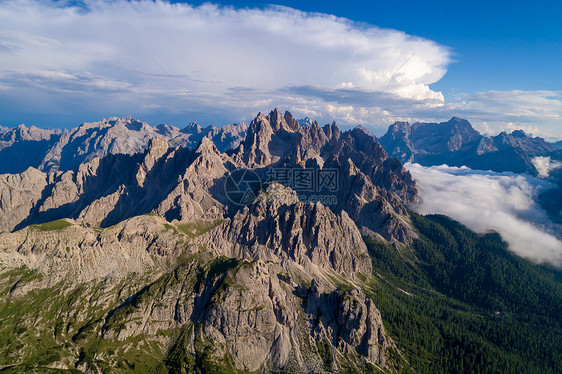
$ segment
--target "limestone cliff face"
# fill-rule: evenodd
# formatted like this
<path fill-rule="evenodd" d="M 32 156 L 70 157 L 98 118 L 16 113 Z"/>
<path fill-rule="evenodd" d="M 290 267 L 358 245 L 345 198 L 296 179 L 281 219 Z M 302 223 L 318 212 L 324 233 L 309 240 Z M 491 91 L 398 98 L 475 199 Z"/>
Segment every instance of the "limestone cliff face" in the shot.
<path fill-rule="evenodd" d="M 39 309 L 27 308 L 20 317 L 20 330 L 50 339 L 54 326 L 65 325 L 65 330 L 54 333 L 61 352 L 52 358 L 51 367 L 66 368 L 74 367 L 86 372 L 100 372 L 122 361 L 124 352 L 147 355 L 171 368 L 192 372 L 197 365 L 230 366 L 235 369 L 254 371 L 285 370 L 301 372 L 339 372 L 343 366 L 354 366 L 360 373 L 370 365 L 388 369 L 389 352 L 396 347 L 385 332 L 380 315 L 373 303 L 360 290 L 360 276 L 371 272 L 370 260 L 358 230 L 344 212 L 339 218 L 328 209 L 317 205 L 281 201 L 267 195 L 292 193 L 285 188 L 274 186 L 263 193 L 253 205 L 230 221 L 168 224 L 163 218 L 153 215 L 135 217 L 101 230 L 68 220 L 30 226 L 17 232 L 0 234 L 0 270 L 5 276 L 0 284 L 5 300 L 15 304 L 25 300 Z M 239 252 L 220 243 L 235 232 L 259 232 L 259 240 L 269 244 L 256 244 Z M 24 350 L 10 351 L 3 356 L 13 362 L 25 362 L 33 345 Z M 261 221 L 278 225 L 276 231 L 261 230 Z M 34 300 L 51 294 L 48 306 L 37 304 Z M 310 231 L 303 233 L 301 227 L 308 227 Z M 20 276 L 14 271 L 26 269 Z"/>
<path fill-rule="evenodd" d="M 109 155 L 103 158 L 95 158 L 88 162 L 82 164 L 75 170 L 52 172 L 46 174 L 33 169 L 21 175 L 3 176 L 6 186 L 0 193 L 8 194 L 0 201 L 12 214 L 6 214 L 0 217 L 0 226 L 6 231 L 22 228 L 32 223 L 42 223 L 64 218 L 72 218 L 96 226 L 108 226 L 133 216 L 159 210 L 164 205 L 167 209 L 162 215 L 173 214 L 172 210 L 177 208 L 180 199 L 189 199 L 189 194 L 180 188 L 195 180 L 205 180 L 211 175 L 210 170 L 201 170 L 209 155 L 183 148 L 170 147 L 166 140 L 158 136 L 150 140 L 146 152 L 133 155 Z M 190 187 L 200 193 L 209 186 L 197 185 Z M 195 202 L 191 198 L 189 206 L 193 211 Z M 18 202 L 23 205 L 14 211 L 14 205 Z M 35 195 L 29 201 L 25 198 L 31 194 Z M 222 165 L 214 164 L 217 168 Z"/>
<path fill-rule="evenodd" d="M 51 287 L 64 279 L 75 284 L 103 279 L 109 276 L 121 278 L 132 272 L 144 273 L 161 265 L 159 261 L 167 257 L 178 256 L 187 250 L 182 236 L 175 235 L 173 230 L 166 228 L 164 219 L 156 216 L 140 216 L 122 222 L 115 226 L 101 231 L 70 220 L 63 220 L 41 225 L 33 225 L 17 232 L 0 234 L 0 258 L 3 264 L 16 268 L 24 266 L 43 275 L 43 281 L 39 283 L 41 288 Z"/>
<path fill-rule="evenodd" d="M 109 154 L 118 154 L 131 155 L 143 152 L 150 143 L 151 139 L 158 137 L 167 140 L 171 146 L 195 147 L 204 137 L 212 138 L 223 151 L 237 146 L 244 137 L 247 125 L 243 123 L 236 125 L 229 125 L 219 128 L 211 126 L 204 129 L 196 125 L 190 125 L 181 131 L 173 126 L 163 125 L 152 127 L 145 123 L 128 116 L 123 118 L 114 117 L 97 122 L 85 123 L 78 127 L 61 135 L 58 141 L 45 156 L 39 168 L 46 171 L 53 170 L 66 170 L 73 169 L 82 163 L 87 162 L 97 157 L 102 158 Z"/>
<path fill-rule="evenodd" d="M 21 173 L 29 167 L 33 167 L 45 172 L 61 170 L 65 171 L 76 169 L 80 164 L 88 162 L 97 157 L 102 158 L 110 154 L 120 154 L 131 155 L 145 151 L 152 138 L 159 137 L 164 139 L 173 147 L 179 146 L 193 148 L 205 137 L 211 138 L 221 152 L 237 147 L 245 137 L 248 125 L 244 123 L 226 125 L 221 127 L 209 126 L 204 128 L 193 123 L 181 130 L 173 126 L 162 124 L 154 127 L 128 116 L 123 118 L 114 117 L 96 122 L 86 123 L 67 131 L 46 129 L 41 129 L 34 126 L 28 127 L 21 125 L 12 129 L 0 127 L 0 173 Z"/>
<path fill-rule="evenodd" d="M 34 126 L 27 127 L 23 124 L 11 129 L 0 127 L 0 173 L 19 173 L 23 172 L 30 167 L 38 168 L 45 155 L 48 151 L 58 140 L 63 132 L 59 130 L 41 129 Z"/>
<path fill-rule="evenodd" d="M 0 348 L 0 365 L 25 365 L 35 359 L 37 335 L 49 346 L 48 367 L 65 369 L 74 368 L 86 372 L 107 372 L 113 369 L 156 372 L 166 369 L 187 372 L 225 368 L 251 371 L 324 372 L 390 370 L 397 364 L 390 358 L 397 348 L 384 330 L 381 315 L 366 294 L 373 271 L 363 234 L 406 245 L 414 235 L 409 228 L 406 205 L 416 199 L 415 184 L 397 159 L 390 159 L 372 135 L 362 128 L 342 133 L 335 123 L 321 127 L 314 121 L 303 127 L 289 114 L 274 110 L 268 115 L 259 114 L 248 127 L 247 136 L 237 149 L 222 153 L 210 136 L 201 138 L 193 149 L 178 145 L 178 129 L 162 126 L 154 128 L 130 118 L 109 120 L 101 124 L 89 124 L 64 134 L 44 165 L 45 172 L 30 167 L 25 173 L 0 175 L 0 292 L 6 305 L 20 305 L 21 317 L 9 312 L 0 323 L 0 334 L 20 334 L 11 340 L 24 346 Z M 274 180 L 266 182 L 268 173 L 277 168 L 290 170 L 337 171 L 333 186 L 309 192 Z M 239 169 L 251 170 L 261 181 L 245 205 L 238 205 L 226 189 L 226 182 Z M 63 161 L 68 151 L 78 164 L 67 169 Z M 314 194 L 331 194 L 332 203 L 314 199 Z M 192 124 L 189 131 L 200 135 L 204 130 Z"/>
<path fill-rule="evenodd" d="M 322 276 L 318 269 L 329 269 L 341 274 L 347 274 L 353 277 L 358 272 L 369 275 L 372 270 L 369 256 L 360 232 L 355 224 L 344 211 L 337 215 L 327 207 L 319 203 L 301 203 L 294 191 L 273 182 L 260 194 L 254 203 L 237 212 L 232 219 L 228 219 L 225 223 L 208 234 L 199 238 L 200 242 L 222 255 L 254 261 L 258 259 L 280 263 L 297 265 L 301 271 Z"/>
<path fill-rule="evenodd" d="M 283 115 L 276 109 L 267 116 L 261 114 L 251 123 L 246 140 L 234 153 L 233 158 L 238 164 L 255 169 L 279 168 L 288 169 L 332 169 L 337 170 L 338 187 L 330 190 L 299 191 L 299 195 L 306 197 L 328 194 L 335 197 L 337 203 L 330 207 L 337 212 L 345 211 L 359 226 L 365 235 L 378 235 L 391 242 L 409 243 L 414 235 L 408 222 L 406 205 L 417 200 L 417 193 L 413 179 L 398 160 L 390 158 L 373 136 L 361 127 L 342 133 L 335 123 L 321 127 L 315 122 L 305 127 L 300 127 L 290 113 Z"/>
<path fill-rule="evenodd" d="M 358 129 L 342 133 L 335 123 L 322 128 L 315 122 L 303 128 L 288 112 L 283 115 L 276 109 L 267 116 L 260 114 L 251 122 L 245 141 L 231 153 L 222 153 L 209 138 L 204 137 L 194 150 L 173 145 L 148 125 L 132 119 L 111 119 L 101 124 L 85 124 L 74 131 L 63 134 L 59 143 L 62 148 L 52 154 L 62 155 L 71 144 L 87 142 L 88 146 L 77 146 L 74 160 L 81 163 L 72 170 L 58 171 L 53 167 L 49 173 L 28 172 L 20 186 L 15 182 L 18 177 L 11 177 L 11 187 L 6 186 L 0 197 L 5 196 L 4 201 L 0 200 L 0 207 L 6 214 L 0 217 L 0 229 L 7 231 L 23 228 L 27 225 L 65 218 L 77 219 L 95 226 L 109 226 L 136 215 L 154 212 L 170 220 L 218 219 L 233 215 L 238 209 L 225 194 L 224 183 L 229 173 L 239 168 L 254 169 L 266 182 L 268 172 L 275 168 L 304 169 L 314 172 L 325 168 L 337 170 L 337 185 L 329 191 L 296 192 L 305 199 L 326 195 L 336 201 L 329 208 L 337 214 L 345 211 L 365 235 L 377 235 L 389 241 L 409 244 L 413 235 L 409 227 L 405 205 L 416 200 L 415 183 L 398 161 L 389 158 L 384 150 L 366 130 Z M 142 141 L 131 135 L 128 144 L 124 140 L 130 132 L 143 133 Z M 34 197 L 28 200 L 30 182 L 34 185 Z M 13 200 L 24 204 L 16 209 Z M 108 148 L 104 143 L 113 144 Z"/>
<path fill-rule="evenodd" d="M 157 340 L 157 332 L 170 328 L 183 329 L 186 333 L 173 343 L 183 345 L 186 354 L 197 356 L 199 350 L 212 346 L 211 358 L 219 360 L 228 357 L 236 368 L 250 371 L 291 370 L 298 372 L 338 372 L 345 361 L 355 362 L 359 369 L 367 363 L 387 368 L 388 349 L 395 346 L 385 333 L 380 314 L 372 303 L 360 291 L 338 292 L 333 285 L 320 285 L 314 280 L 310 289 L 303 289 L 277 264 L 258 260 L 251 263 L 229 263 L 230 269 L 225 275 L 209 278 L 203 283 L 198 283 L 193 274 L 212 274 L 214 268 L 206 269 L 192 264 L 179 268 L 173 277 L 166 277 L 136 295 L 130 304 L 117 308 L 111 317 L 107 319 L 102 329 L 103 339 L 125 341 L 132 336 L 143 334 Z M 187 372 L 194 367 L 186 363 Z M 122 313 L 125 308 L 129 308 L 129 314 Z M 215 261 L 214 266 L 223 264 Z"/>
<path fill-rule="evenodd" d="M 228 172 L 227 167 L 234 170 L 235 166 L 231 161 L 229 157 L 219 152 L 216 147 L 208 138 L 204 138 L 191 156 L 189 164 L 178 178 L 173 189 L 153 210 L 171 220 L 191 220 L 203 217 L 217 219 L 222 217 L 226 206 L 218 200 L 224 201 L 225 199 L 221 181 Z"/>
<path fill-rule="evenodd" d="M 0 231 L 11 231 L 17 223 L 26 219 L 34 205 L 41 199 L 41 193 L 47 185 L 47 176 L 38 170 L 30 167 L 24 172 L 20 174 L 6 174 L 0 175 L 0 217 Z"/>

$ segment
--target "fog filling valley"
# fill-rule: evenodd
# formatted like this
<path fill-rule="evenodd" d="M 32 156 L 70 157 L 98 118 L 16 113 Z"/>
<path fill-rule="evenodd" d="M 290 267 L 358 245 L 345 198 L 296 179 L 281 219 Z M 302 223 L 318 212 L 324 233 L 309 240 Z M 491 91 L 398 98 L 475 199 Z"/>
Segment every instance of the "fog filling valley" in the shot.
<path fill-rule="evenodd" d="M 446 165 L 427 167 L 408 162 L 405 166 L 416 180 L 421 202 L 412 208 L 420 214 L 444 214 L 460 222 L 478 233 L 497 231 L 508 244 L 511 251 L 520 256 L 538 263 L 548 263 L 562 269 L 562 242 L 555 235 L 560 236 L 560 226 L 551 222 L 546 213 L 535 200 L 542 191 L 554 187 L 548 182 L 531 176 L 508 173 L 499 173 L 469 169 L 465 167 L 450 167 Z"/>

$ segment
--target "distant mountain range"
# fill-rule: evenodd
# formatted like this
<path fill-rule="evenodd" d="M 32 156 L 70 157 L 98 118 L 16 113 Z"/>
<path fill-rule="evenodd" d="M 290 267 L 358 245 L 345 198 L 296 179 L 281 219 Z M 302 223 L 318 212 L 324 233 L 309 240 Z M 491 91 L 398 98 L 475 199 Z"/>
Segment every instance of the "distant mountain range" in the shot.
<path fill-rule="evenodd" d="M 236 148 L 245 138 L 248 125 L 244 123 L 203 127 L 193 123 L 181 129 L 163 124 L 153 127 L 131 117 L 124 117 L 83 124 L 71 130 L 59 130 L 41 129 L 34 126 L 27 128 L 24 124 L 12 129 L 0 127 L 0 173 L 19 173 L 31 166 L 43 171 L 56 170 L 70 170 L 96 157 L 103 157 L 108 154 L 135 154 L 146 149 L 151 138 L 158 136 L 167 140 L 170 145 L 194 148 L 204 136 L 210 138 L 220 152 Z M 391 125 L 385 135 L 377 139 L 390 156 L 398 158 L 402 162 L 416 162 L 426 166 L 446 164 L 450 166 L 467 166 L 473 169 L 491 170 L 499 172 L 508 171 L 538 175 L 538 171 L 533 161 L 534 157 L 551 155 L 556 149 L 562 149 L 562 141 L 550 144 L 540 137 L 532 137 L 519 130 L 508 133 L 504 132 L 492 137 L 482 135 L 467 121 L 454 116 L 450 121 L 439 123 L 415 123 L 397 122 Z M 315 122 L 308 118 L 298 121 L 302 127 L 310 126 Z"/>
<path fill-rule="evenodd" d="M 473 169 L 490 170 L 498 172 L 510 171 L 517 173 L 525 172 L 534 175 L 538 175 L 538 171 L 532 159 L 539 156 L 548 156 L 560 146 L 560 142 L 556 144 L 548 143 L 544 139 L 530 136 L 519 130 L 514 131 L 510 134 L 503 132 L 496 136 L 490 137 L 485 136 L 476 131 L 468 121 L 455 117 L 448 121 L 440 123 L 415 123 L 397 122 L 390 126 L 386 134 L 378 140 L 391 157 L 396 157 L 402 162 L 415 162 L 425 166 L 429 166 L 446 164 L 450 166 L 467 166 Z"/>
<path fill-rule="evenodd" d="M 0 174 L 0 372 L 27 372 L 144 373 L 232 373 L 525 372 L 558 373 L 562 367 L 562 288 L 561 273 L 513 256 L 497 234 L 479 235 L 443 216 L 419 216 L 409 209 L 419 198 L 416 183 L 399 159 L 390 156 L 373 135 L 360 126 L 344 132 L 334 123 L 322 126 L 310 119 L 300 121 L 276 109 L 267 114 L 259 113 L 250 123 L 206 128 L 191 124 L 182 130 L 164 125 L 152 127 L 130 117 L 112 118 L 63 132 L 31 128 L 1 129 L 1 169 L 13 172 Z M 445 124 L 395 124 L 381 142 L 404 160 L 438 160 L 443 153 L 452 160 L 487 154 L 517 154 L 531 159 L 551 151 L 553 146 L 519 132 L 485 139 L 466 122 L 455 118 Z M 15 151 L 23 152 L 18 160 L 9 158 Z"/>
<path fill-rule="evenodd" d="M 212 139 L 218 149 L 222 151 L 237 147 L 244 138 L 248 125 L 244 123 L 231 124 L 218 128 L 212 125 L 204 128 L 193 122 L 181 130 L 175 127 L 162 124 L 153 128 L 147 124 L 130 117 L 120 118 L 115 117 L 97 122 L 83 124 L 76 128 L 67 131 L 39 129 L 33 126 L 28 128 L 23 124 L 14 129 L 0 128 L 0 173 L 21 173 L 30 166 L 46 172 L 53 170 L 70 170 L 78 167 L 81 163 L 90 161 L 95 157 L 103 157 L 109 154 L 123 154 L 132 155 L 145 150 L 150 140 L 157 136 L 167 140 L 171 145 L 180 146 L 195 147 L 204 136 Z"/>

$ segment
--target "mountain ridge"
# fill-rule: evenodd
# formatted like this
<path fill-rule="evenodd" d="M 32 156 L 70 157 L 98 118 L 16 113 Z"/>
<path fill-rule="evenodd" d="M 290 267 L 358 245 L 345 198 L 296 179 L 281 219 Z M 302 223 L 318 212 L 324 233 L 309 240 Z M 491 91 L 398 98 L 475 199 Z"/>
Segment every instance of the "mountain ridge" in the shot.
<path fill-rule="evenodd" d="M 46 172 L 53 170 L 67 171 L 77 168 L 81 163 L 89 161 L 96 157 L 103 157 L 109 154 L 125 154 L 130 155 L 144 151 L 148 145 L 149 140 L 157 136 L 164 138 L 173 146 L 195 147 L 202 138 L 210 137 L 222 152 L 238 146 L 244 136 L 248 125 L 242 122 L 237 124 L 229 124 L 219 128 L 211 125 L 204 128 L 193 123 L 182 129 L 163 124 L 153 127 L 130 116 L 121 118 L 113 117 L 95 122 L 86 122 L 75 128 L 68 130 L 63 130 L 40 129 L 34 126 L 28 128 L 24 125 L 0 131 L 0 173 L 21 173 L 30 166 Z"/>
<path fill-rule="evenodd" d="M 406 122 L 397 122 L 389 126 L 387 133 L 378 140 L 388 153 L 393 157 L 397 157 L 402 162 L 415 162 L 427 166 L 446 164 L 450 166 L 467 166 L 474 169 L 490 170 L 500 172 L 509 171 L 517 173 L 525 172 L 535 176 L 539 173 L 533 162 L 533 158 L 540 156 L 547 156 L 556 150 L 555 144 L 548 143 L 542 138 L 529 136 L 521 130 L 515 130 L 511 133 L 504 132 L 492 137 L 483 136 L 467 121 L 454 116 L 448 122 L 434 123 L 421 123 L 417 122 L 411 125 Z"/>
<path fill-rule="evenodd" d="M 179 130 L 163 125 L 153 128 L 129 117 L 86 125 L 78 131 L 66 133 L 53 157 L 77 154 L 76 164 L 67 170 L 64 161 L 42 170 L 30 166 L 21 173 L 0 175 L 0 367 L 6 372 L 177 373 L 347 372 L 351 373 L 457 371 L 467 368 L 556 372 L 561 328 L 554 320 L 561 305 L 557 299 L 562 287 L 548 270 L 511 255 L 497 234 L 478 235 L 443 217 L 421 217 L 408 210 L 419 199 L 415 182 L 398 158 L 392 158 L 364 127 L 341 131 L 335 122 L 321 127 L 316 121 L 298 122 L 291 113 L 275 109 L 267 114 L 259 113 L 249 125 L 228 130 L 232 136 L 193 124 L 185 131 L 202 137 L 190 147 Z M 529 283 L 545 285 L 531 292 L 524 307 L 518 308 L 514 297 Z M 472 134 L 468 122 L 455 118 L 449 126 L 456 132 Z M 513 359 L 528 344 L 543 355 Z M 237 146 L 225 151 L 218 148 L 215 137 L 227 144 L 244 133 Z M 451 136 L 446 146 L 462 150 L 466 138 Z M 514 348 L 497 340 L 496 330 L 518 344 Z M 145 134 L 129 144 L 123 135 L 133 132 Z M 545 342 L 530 336 L 533 330 L 543 333 Z M 494 284 L 494 293 L 487 297 L 485 284 Z M 524 335 L 514 334 L 509 323 L 515 323 Z M 527 271 L 539 277 L 533 283 Z"/>

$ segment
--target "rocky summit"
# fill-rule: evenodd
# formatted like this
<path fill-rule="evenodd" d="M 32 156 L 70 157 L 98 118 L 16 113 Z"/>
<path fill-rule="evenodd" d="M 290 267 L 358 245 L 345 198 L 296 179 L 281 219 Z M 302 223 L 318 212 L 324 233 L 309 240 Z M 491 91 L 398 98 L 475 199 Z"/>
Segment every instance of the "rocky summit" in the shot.
<path fill-rule="evenodd" d="M 527 173 L 535 176 L 539 174 L 533 162 L 533 158 L 548 156 L 556 150 L 556 145 L 548 142 L 541 138 L 531 136 L 520 130 L 516 130 L 511 133 L 503 132 L 495 136 L 490 137 L 482 135 L 466 120 L 454 117 L 448 121 L 440 123 L 417 123 L 397 122 L 391 125 L 385 135 L 378 140 L 390 156 L 396 157 L 402 162 L 414 162 L 429 166 L 446 164 L 450 166 L 467 166 L 473 169 L 490 170 L 501 172 Z"/>
<path fill-rule="evenodd" d="M 47 130 L 21 125 L 14 129 L 8 129 L 0 127 L 0 173 L 19 173 L 25 171 L 30 166 L 46 172 L 52 171 L 66 171 L 76 169 L 80 164 L 90 161 L 96 157 L 102 158 L 110 154 L 122 154 L 131 155 L 145 151 L 153 137 L 159 137 L 168 141 L 171 146 L 180 146 L 194 148 L 205 137 L 211 138 L 221 152 L 237 147 L 244 138 L 248 125 L 244 123 L 229 124 L 219 128 L 212 125 L 204 128 L 192 122 L 181 130 L 173 126 L 162 124 L 154 127 L 128 116 L 123 118 L 113 117 L 96 122 L 87 122 L 73 129 L 64 131 L 58 130 Z"/>
<path fill-rule="evenodd" d="M 154 127 L 130 117 L 112 118 L 61 132 L 33 128 L 1 129 L 0 158 L 20 149 L 36 149 L 13 164 L 3 160 L 0 178 L 0 372 L 12 373 L 244 373 L 513 372 L 559 373 L 562 366 L 561 286 L 559 270 L 535 264 L 513 255 L 497 233 L 477 234 L 444 216 L 415 214 L 408 208 L 419 200 L 415 182 L 400 160 L 461 160 L 474 154 L 497 155 L 497 168 L 512 151 L 530 158 L 550 151 L 550 145 L 519 132 L 484 138 L 465 121 L 455 118 L 443 124 L 395 124 L 381 141 L 394 158 L 388 154 L 374 136 L 361 126 L 343 132 L 335 122 L 321 126 L 311 119 L 299 120 L 276 109 L 266 115 L 259 113 L 251 123 L 203 128 L 193 123 L 182 130 L 164 124 Z"/>
<path fill-rule="evenodd" d="M 87 124 L 63 133 L 40 135 L 40 140 L 54 142 L 39 165 L 30 163 L 22 173 L 0 175 L 0 269 L 2 275 L 1 364 L 3 368 L 76 370 L 86 372 L 265 372 L 356 372 L 395 371 L 407 364 L 393 340 L 387 333 L 378 307 L 367 295 L 374 270 L 364 237 L 407 248 L 417 236 L 406 207 L 417 200 L 416 184 L 398 160 L 390 158 L 372 135 L 360 127 L 343 133 L 335 123 L 321 127 L 312 120 L 301 125 L 289 112 L 283 114 L 276 109 L 267 115 L 260 114 L 248 125 L 204 129 L 193 123 L 182 131 L 161 125 L 155 128 L 129 117 Z M 200 136 L 197 144 L 190 147 L 185 138 Z"/>

